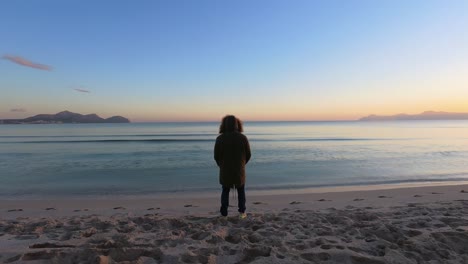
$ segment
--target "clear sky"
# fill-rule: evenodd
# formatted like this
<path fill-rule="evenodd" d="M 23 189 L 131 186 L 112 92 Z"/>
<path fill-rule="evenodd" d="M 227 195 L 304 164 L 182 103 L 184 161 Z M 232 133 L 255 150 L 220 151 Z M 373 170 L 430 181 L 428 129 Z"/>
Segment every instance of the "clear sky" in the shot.
<path fill-rule="evenodd" d="M 65 1 L 61 0 L 21 1 L 0 1 L 0 61 L 0 118 L 20 118 L 42 113 L 54 113 L 65 110 L 86 114 L 95 113 L 103 117 L 122 115 L 134 121 L 216 121 L 226 114 L 234 114 L 245 120 L 348 120 L 371 114 L 418 113 L 427 110 L 468 112 L 468 1 L 396 0 L 369 1 L 297 0 L 194 1 L 190 0 L 152 1 Z"/>

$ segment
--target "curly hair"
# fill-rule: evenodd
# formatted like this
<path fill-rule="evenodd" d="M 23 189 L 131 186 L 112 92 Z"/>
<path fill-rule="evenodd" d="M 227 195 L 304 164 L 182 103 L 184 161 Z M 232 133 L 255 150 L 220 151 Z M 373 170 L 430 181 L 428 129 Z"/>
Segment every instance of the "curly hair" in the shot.
<path fill-rule="evenodd" d="M 233 115 L 226 115 L 222 120 L 219 129 L 219 134 L 222 134 L 228 132 L 243 132 L 243 124 L 241 120 L 237 118 Z"/>

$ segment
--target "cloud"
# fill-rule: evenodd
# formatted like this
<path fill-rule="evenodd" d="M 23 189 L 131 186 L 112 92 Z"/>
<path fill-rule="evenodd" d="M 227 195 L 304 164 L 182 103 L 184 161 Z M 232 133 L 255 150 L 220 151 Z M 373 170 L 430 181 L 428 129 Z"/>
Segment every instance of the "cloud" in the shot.
<path fill-rule="evenodd" d="M 9 110 L 11 111 L 9 112 L 26 112 L 27 110 L 23 108 L 14 108 Z"/>
<path fill-rule="evenodd" d="M 90 93 L 90 91 L 85 89 L 77 88 L 72 88 L 73 90 L 84 93 Z"/>
<path fill-rule="evenodd" d="M 37 69 L 51 71 L 52 69 L 53 68 L 47 65 L 36 63 L 29 61 L 28 60 L 18 56 L 5 55 L 1 58 L 8 60 L 12 62 L 20 65 Z"/>

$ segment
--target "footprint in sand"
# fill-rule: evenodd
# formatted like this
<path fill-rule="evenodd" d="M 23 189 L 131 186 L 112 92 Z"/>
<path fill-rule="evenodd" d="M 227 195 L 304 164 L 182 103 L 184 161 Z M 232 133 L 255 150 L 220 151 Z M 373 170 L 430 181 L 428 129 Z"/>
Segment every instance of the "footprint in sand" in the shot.
<path fill-rule="evenodd" d="M 323 244 L 325 245 L 321 245 L 320 248 L 323 249 L 328 250 L 334 247 L 333 245 Z"/>
<path fill-rule="evenodd" d="M 422 195 L 419 195 L 417 194 L 412 197 L 422 197 Z"/>
<path fill-rule="evenodd" d="M 74 212 L 78 212 L 85 211 L 89 211 L 89 209 L 76 209 L 72 211 Z"/>
<path fill-rule="evenodd" d="M 461 189 L 460 193 L 468 193 L 468 191 L 462 190 Z"/>
<path fill-rule="evenodd" d="M 317 200 L 321 202 L 327 201 L 331 201 L 332 200 L 321 199 Z"/>
<path fill-rule="evenodd" d="M 120 207 L 115 207 L 112 209 L 117 210 L 124 210 L 127 208 L 123 207 L 119 206 Z"/>
<path fill-rule="evenodd" d="M 50 260 L 54 257 L 58 255 L 58 253 L 54 251 L 51 251 L 46 250 L 42 251 L 38 251 L 25 253 L 22 258 L 23 261 L 38 260 Z"/>
<path fill-rule="evenodd" d="M 432 192 L 430 193 L 433 194 L 442 194 L 444 193 Z"/>
<path fill-rule="evenodd" d="M 197 207 L 199 206 L 195 206 L 191 204 L 188 204 L 183 206 L 187 208 L 192 207 Z"/>
<path fill-rule="evenodd" d="M 58 244 L 46 242 L 44 243 L 40 243 L 34 244 L 29 246 L 29 248 L 33 249 L 46 248 L 73 248 L 77 247 L 73 245 L 62 244 Z"/>
<path fill-rule="evenodd" d="M 263 202 L 253 202 L 254 206 L 255 205 L 265 204 Z"/>
<path fill-rule="evenodd" d="M 301 203 L 300 201 L 293 201 L 289 203 L 292 205 L 298 204 L 302 204 Z"/>
<path fill-rule="evenodd" d="M 156 216 L 159 214 L 157 213 L 153 213 L 155 214 L 146 214 L 144 215 L 145 217 Z"/>
<path fill-rule="evenodd" d="M 391 197 L 385 196 L 381 195 L 383 196 L 378 196 L 378 198 L 393 198 Z"/>
<path fill-rule="evenodd" d="M 7 259 L 2 263 L 9 263 L 14 262 L 20 259 L 22 256 L 21 254 L 14 256 Z"/>
<path fill-rule="evenodd" d="M 56 210 L 56 208 L 50 207 L 48 208 L 46 208 L 44 209 L 49 211 L 50 210 Z"/>
<path fill-rule="evenodd" d="M 322 252 L 318 253 L 305 253 L 300 255 L 300 257 L 308 261 L 316 263 L 320 262 L 324 262 L 330 259 L 331 257 L 331 255 L 325 252 Z"/>
<path fill-rule="evenodd" d="M 357 198 L 352 201 L 361 201 L 365 200 L 361 198 Z"/>
<path fill-rule="evenodd" d="M 23 209 L 12 209 L 8 210 L 8 212 L 14 212 L 23 211 Z"/>

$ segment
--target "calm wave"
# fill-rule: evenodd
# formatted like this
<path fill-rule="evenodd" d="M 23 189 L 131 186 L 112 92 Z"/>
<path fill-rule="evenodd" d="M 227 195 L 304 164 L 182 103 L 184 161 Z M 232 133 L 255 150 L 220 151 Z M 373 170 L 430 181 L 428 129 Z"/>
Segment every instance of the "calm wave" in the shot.
<path fill-rule="evenodd" d="M 155 194 L 164 192 L 207 191 L 219 189 L 218 180 L 218 171 L 213 159 L 213 148 L 219 123 L 136 123 L 132 124 L 78 124 L 56 125 L 0 125 L 0 196 L 89 195 L 132 194 Z M 468 180 L 468 121 L 400 121 L 396 122 L 247 122 L 244 127 L 250 140 L 253 156 L 247 168 L 248 189 L 275 189 L 411 182 Z"/>

